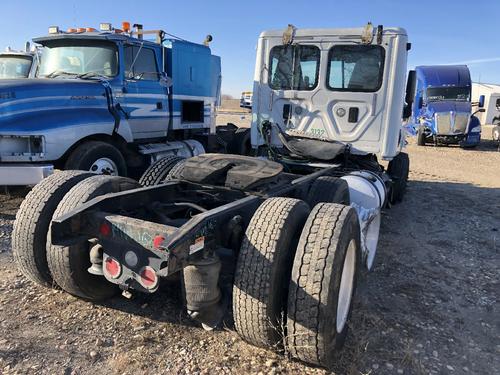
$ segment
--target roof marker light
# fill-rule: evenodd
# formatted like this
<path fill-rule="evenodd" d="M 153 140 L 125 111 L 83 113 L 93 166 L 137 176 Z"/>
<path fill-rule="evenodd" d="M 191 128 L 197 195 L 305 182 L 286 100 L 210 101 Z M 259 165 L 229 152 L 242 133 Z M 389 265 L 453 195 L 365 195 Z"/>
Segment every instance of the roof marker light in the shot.
<path fill-rule="evenodd" d="M 130 33 L 131 29 L 131 27 L 130 22 L 128 22 L 124 21 L 123 23 L 122 21 L 122 28 L 125 33 Z"/>
<path fill-rule="evenodd" d="M 49 34 L 58 34 L 59 32 L 59 27 L 57 26 L 50 26 L 48 30 Z"/>
<path fill-rule="evenodd" d="M 68 28 L 67 31 L 67 33 L 73 33 L 77 32 L 77 29 L 75 28 Z"/>
<path fill-rule="evenodd" d="M 100 23 L 100 26 L 99 27 L 101 31 L 112 31 L 112 27 L 111 23 Z"/>
<path fill-rule="evenodd" d="M 95 32 L 96 30 L 96 29 L 91 27 L 87 27 L 85 30 L 87 31 L 85 32 Z"/>

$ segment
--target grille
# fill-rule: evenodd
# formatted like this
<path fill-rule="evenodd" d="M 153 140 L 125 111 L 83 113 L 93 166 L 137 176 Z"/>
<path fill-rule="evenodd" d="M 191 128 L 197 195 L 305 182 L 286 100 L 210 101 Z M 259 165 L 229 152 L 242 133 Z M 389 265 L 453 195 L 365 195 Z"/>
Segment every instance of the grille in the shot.
<path fill-rule="evenodd" d="M 464 113 L 442 112 L 435 115 L 437 127 L 437 131 L 439 135 L 444 135 L 461 134 L 465 133 L 468 124 L 469 118 L 469 113 Z"/>
<path fill-rule="evenodd" d="M 456 114 L 454 130 L 455 133 L 465 133 L 469 120 L 469 114 L 465 113 L 459 113 L 461 114 Z"/>

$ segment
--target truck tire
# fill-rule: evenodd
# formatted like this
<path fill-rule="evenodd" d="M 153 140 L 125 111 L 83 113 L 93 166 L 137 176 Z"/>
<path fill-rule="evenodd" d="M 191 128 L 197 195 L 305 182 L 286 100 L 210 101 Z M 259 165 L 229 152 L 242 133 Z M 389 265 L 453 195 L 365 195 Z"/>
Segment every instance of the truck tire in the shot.
<path fill-rule="evenodd" d="M 49 225 L 59 202 L 72 187 L 84 179 L 94 175 L 90 173 L 79 171 L 63 171 L 54 174 L 44 179 L 31 190 L 23 201 L 17 213 L 12 232 L 12 246 L 13 256 L 21 272 L 30 280 L 38 284 L 49 287 L 52 285 L 52 279 L 47 262 L 46 253 L 46 242 Z"/>
<path fill-rule="evenodd" d="M 232 140 L 228 143 L 227 150 L 229 154 L 244 155 L 250 155 L 251 151 L 251 140 L 250 135 L 251 128 L 238 128 L 234 133 Z"/>
<path fill-rule="evenodd" d="M 395 157 L 389 163 L 387 172 L 393 181 L 392 189 L 390 199 L 390 204 L 395 204 L 401 202 L 404 196 L 406 189 L 408 179 L 409 171 L 409 165 L 410 161 L 407 153 L 401 152 Z"/>
<path fill-rule="evenodd" d="M 423 126 L 419 126 L 417 132 L 417 145 L 421 146 L 425 146 L 426 142 L 426 138 Z"/>
<path fill-rule="evenodd" d="M 73 150 L 65 162 L 64 169 L 69 170 L 84 170 L 99 174 L 127 176 L 127 167 L 125 159 L 119 150 L 114 146 L 112 144 L 100 141 L 88 141 L 80 145 Z"/>
<path fill-rule="evenodd" d="M 89 241 L 70 246 L 63 246 L 53 245 L 50 240 L 50 229 L 47 239 L 47 259 L 49 268 L 54 280 L 62 289 L 71 294 L 85 299 L 95 301 L 104 300 L 116 294 L 118 290 L 116 285 L 108 282 L 104 277 L 91 274 L 87 271 L 91 264 L 89 256 L 90 246 Z M 129 190 L 140 186 L 137 182 L 125 177 L 94 175 L 73 187 L 62 199 L 54 213 L 54 218 L 59 217 L 73 210 L 82 204 L 98 196 L 108 193 Z"/>
<path fill-rule="evenodd" d="M 311 186 L 306 200 L 310 207 L 314 207 L 316 204 L 324 202 L 327 203 L 339 203 L 345 205 L 349 205 L 350 201 L 349 188 L 348 184 L 345 180 L 331 176 L 321 176 L 315 180 Z"/>
<path fill-rule="evenodd" d="M 288 303 L 287 338 L 287 348 L 292 356 L 305 362 L 330 368 L 334 359 L 334 351 L 342 347 L 348 330 L 348 322 L 352 307 L 352 300 L 355 292 L 358 270 L 361 263 L 360 231 L 356 211 L 351 207 L 333 203 L 321 203 L 313 208 L 302 231 L 294 260 L 289 288 Z"/>
<path fill-rule="evenodd" d="M 283 329 L 285 322 L 287 292 L 293 258 L 301 229 L 309 213 L 309 207 L 305 202 L 296 199 L 279 197 L 267 199 L 257 210 L 253 216 L 246 231 L 241 247 L 236 266 L 233 290 L 233 314 L 237 331 L 242 338 L 252 344 L 258 346 L 272 348 L 282 345 L 283 339 Z"/>
<path fill-rule="evenodd" d="M 186 160 L 185 158 L 184 160 L 180 161 L 172 167 L 172 168 L 166 177 L 165 180 L 166 181 L 178 180 L 182 178 L 182 173 L 184 169 Z"/>
<path fill-rule="evenodd" d="M 149 166 L 140 178 L 139 183 L 143 186 L 151 186 L 156 185 L 166 180 L 166 178 L 173 167 L 185 158 L 172 155 L 158 160 Z"/>

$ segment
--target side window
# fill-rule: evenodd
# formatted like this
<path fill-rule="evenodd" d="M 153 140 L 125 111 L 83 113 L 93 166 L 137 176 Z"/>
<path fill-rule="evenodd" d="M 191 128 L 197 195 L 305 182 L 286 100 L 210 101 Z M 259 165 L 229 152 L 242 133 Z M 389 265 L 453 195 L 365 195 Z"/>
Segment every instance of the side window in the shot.
<path fill-rule="evenodd" d="M 499 97 L 496 101 L 496 107 L 499 111 L 500 109 L 500 99 Z"/>
<path fill-rule="evenodd" d="M 159 80 L 159 73 L 156 61 L 154 50 L 145 47 L 141 48 L 138 46 L 129 46 L 124 47 L 125 73 L 125 77 L 140 80 Z"/>
<path fill-rule="evenodd" d="M 309 91 L 314 89 L 317 85 L 319 69 L 320 53 L 319 48 L 315 46 L 297 45 L 288 45 L 286 46 L 276 46 L 271 49 L 270 56 L 270 66 L 269 85 L 272 89 L 279 90 L 302 90 Z"/>
<path fill-rule="evenodd" d="M 379 90 L 382 83 L 385 55 L 385 51 L 382 46 L 364 45 L 338 45 L 331 48 L 329 52 L 328 69 L 328 79 L 327 84 L 330 89 L 338 91 L 373 92 Z"/>

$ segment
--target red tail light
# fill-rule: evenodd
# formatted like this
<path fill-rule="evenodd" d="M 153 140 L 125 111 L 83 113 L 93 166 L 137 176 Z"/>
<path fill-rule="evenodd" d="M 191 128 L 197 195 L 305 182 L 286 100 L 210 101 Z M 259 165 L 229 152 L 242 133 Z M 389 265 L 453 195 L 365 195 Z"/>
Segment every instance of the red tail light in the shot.
<path fill-rule="evenodd" d="M 152 267 L 146 266 L 141 270 L 140 275 L 140 281 L 143 286 L 147 289 L 153 289 L 157 286 L 158 282 L 158 278 L 156 274 L 156 273 Z"/>
<path fill-rule="evenodd" d="M 113 258 L 109 257 L 108 256 L 105 260 L 105 268 L 106 274 L 110 276 L 112 278 L 117 278 L 120 276 L 122 269 L 121 264 Z"/>
<path fill-rule="evenodd" d="M 111 226 L 107 223 L 105 222 L 100 225 L 99 230 L 100 234 L 104 235 L 105 236 L 109 236 L 111 232 Z"/>
<path fill-rule="evenodd" d="M 153 244 L 154 248 L 158 248 L 165 239 L 166 238 L 160 235 L 156 235 L 153 240 Z"/>

